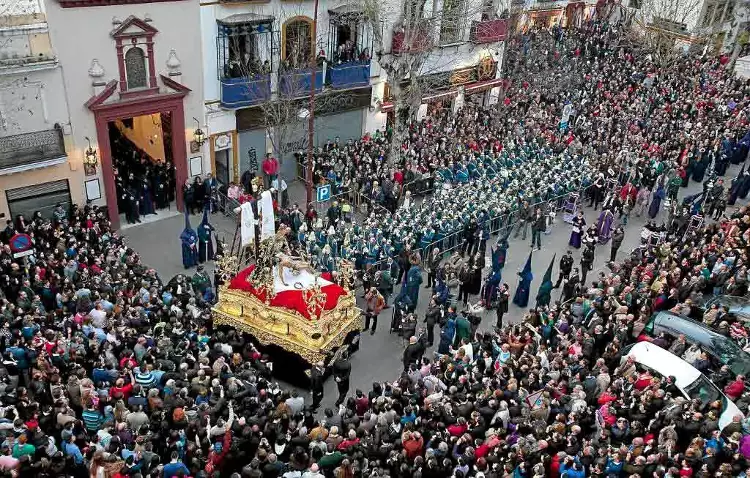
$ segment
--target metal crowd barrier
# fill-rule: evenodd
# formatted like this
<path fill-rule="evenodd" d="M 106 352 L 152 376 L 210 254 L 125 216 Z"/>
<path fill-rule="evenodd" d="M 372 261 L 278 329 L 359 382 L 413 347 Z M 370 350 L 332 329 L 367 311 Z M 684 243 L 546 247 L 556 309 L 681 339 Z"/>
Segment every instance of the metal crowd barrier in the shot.
<path fill-rule="evenodd" d="M 462 248 L 464 244 L 463 230 L 452 233 L 437 241 L 434 241 L 423 247 L 416 248 L 424 258 L 428 252 L 436 247 L 438 247 L 443 255 L 450 253 L 457 249 Z M 518 211 L 511 211 L 511 212 L 492 217 L 490 217 L 490 236 L 499 235 L 501 231 L 506 232 L 509 227 L 511 231 L 519 224 Z M 570 195 L 574 194 L 578 194 L 582 201 L 588 187 L 583 189 L 569 192 L 549 199 L 545 201 L 541 201 L 528 205 L 532 210 L 543 205 L 552 204 L 555 211 L 559 210 L 561 206 Z M 387 258 L 374 262 L 373 267 L 377 270 L 382 270 L 387 263 Z"/>
<path fill-rule="evenodd" d="M 218 211 L 222 213 L 226 216 L 231 217 L 236 220 L 238 218 L 238 214 L 234 210 L 241 205 L 238 200 L 230 198 L 226 195 L 220 191 L 216 190 L 214 194 L 215 199 L 218 209 Z"/>
<path fill-rule="evenodd" d="M 359 211 L 366 215 L 369 215 L 369 213 L 374 211 L 382 214 L 391 215 L 391 211 L 389 210 L 381 204 L 370 198 L 361 192 L 357 192 L 358 201 L 358 205 Z M 362 207 L 366 205 L 368 210 L 363 212 Z"/>
<path fill-rule="evenodd" d="M 318 214 L 319 217 L 324 216 L 327 212 L 328 208 L 331 206 L 334 201 L 338 202 L 340 207 L 345 203 L 351 204 L 352 208 L 352 215 L 354 212 L 354 206 L 351 202 L 350 197 L 351 189 L 346 189 L 340 191 L 336 194 L 329 197 L 329 199 L 323 201 L 319 201 L 315 200 L 310 203 L 314 208 Z"/>
<path fill-rule="evenodd" d="M 416 179 L 402 185 L 399 197 L 403 197 L 406 191 L 411 191 L 412 196 L 423 196 L 434 192 L 435 188 L 435 184 L 437 181 L 433 175 L 427 178 L 424 177 Z"/>

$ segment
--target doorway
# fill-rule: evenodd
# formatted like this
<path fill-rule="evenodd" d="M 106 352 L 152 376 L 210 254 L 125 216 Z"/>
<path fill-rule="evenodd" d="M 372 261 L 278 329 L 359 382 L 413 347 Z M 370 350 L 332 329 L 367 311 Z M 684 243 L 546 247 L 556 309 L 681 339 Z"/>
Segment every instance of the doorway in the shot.
<path fill-rule="evenodd" d="M 228 187 L 230 179 L 230 166 L 229 155 L 230 149 L 225 149 L 223 150 L 219 150 L 215 152 L 215 170 L 216 178 L 220 186 Z"/>
<path fill-rule="evenodd" d="M 337 39 L 336 50 L 334 60 L 337 63 L 345 63 L 357 60 L 356 41 L 351 26 L 347 24 L 337 24 Z"/>
<path fill-rule="evenodd" d="M 115 83 L 88 100 L 85 106 L 95 114 L 97 140 L 100 150 L 101 171 L 109 216 L 113 229 L 118 229 L 120 225 L 115 169 L 115 159 L 111 150 L 110 131 L 110 123 L 119 120 L 157 113 L 161 113 L 162 140 L 166 158 L 171 156 L 174 170 L 175 184 L 180 186 L 186 183 L 188 176 L 187 148 L 185 123 L 184 98 L 191 91 L 187 87 L 162 76 L 162 80 L 170 91 L 154 95 L 150 94 L 135 94 L 124 100 L 106 102 L 117 90 Z M 178 213 L 175 209 L 181 211 L 184 205 L 180 187 L 176 187 L 175 206 L 169 214 L 146 217 L 151 218 L 159 218 Z"/>
<path fill-rule="evenodd" d="M 176 210 L 176 170 L 172 153 L 171 138 L 172 125 L 171 116 L 168 112 L 158 112 L 132 117 L 117 119 L 108 122 L 108 132 L 117 199 L 117 208 L 120 221 L 131 225 L 166 217 Z"/>

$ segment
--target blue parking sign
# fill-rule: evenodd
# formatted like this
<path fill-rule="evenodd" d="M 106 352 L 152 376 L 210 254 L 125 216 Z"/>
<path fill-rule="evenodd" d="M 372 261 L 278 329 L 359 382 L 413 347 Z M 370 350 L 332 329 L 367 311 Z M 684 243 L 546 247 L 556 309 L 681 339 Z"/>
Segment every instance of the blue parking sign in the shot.
<path fill-rule="evenodd" d="M 319 202 L 323 202 L 329 200 L 331 196 L 331 186 L 329 185 L 322 185 L 324 186 L 319 186 L 317 189 L 317 201 Z"/>

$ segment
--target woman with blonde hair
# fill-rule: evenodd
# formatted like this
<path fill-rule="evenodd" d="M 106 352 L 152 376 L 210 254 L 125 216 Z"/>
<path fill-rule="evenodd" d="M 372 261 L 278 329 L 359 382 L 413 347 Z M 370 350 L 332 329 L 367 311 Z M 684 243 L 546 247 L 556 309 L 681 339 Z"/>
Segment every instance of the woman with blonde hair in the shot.
<path fill-rule="evenodd" d="M 116 422 L 124 422 L 126 419 L 129 412 L 123 400 L 116 400 L 114 414 Z"/>

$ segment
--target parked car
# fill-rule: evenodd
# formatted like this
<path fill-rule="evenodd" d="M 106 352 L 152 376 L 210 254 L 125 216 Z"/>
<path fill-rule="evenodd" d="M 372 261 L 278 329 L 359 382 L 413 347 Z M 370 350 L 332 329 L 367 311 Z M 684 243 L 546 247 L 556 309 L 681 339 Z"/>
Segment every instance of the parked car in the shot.
<path fill-rule="evenodd" d="M 740 375 L 747 377 L 750 373 L 750 354 L 742 350 L 732 339 L 718 333 L 699 322 L 667 311 L 661 311 L 651 317 L 644 327 L 642 332 L 637 338 L 638 342 L 651 341 L 663 333 L 673 342 L 680 334 L 684 335 L 689 343 L 696 344 L 711 357 L 723 365 L 727 365 L 735 376 Z"/>
<path fill-rule="evenodd" d="M 729 315 L 745 323 L 750 323 L 750 299 L 739 296 L 721 295 L 713 297 L 706 302 L 704 306 L 704 310 L 709 308 L 715 304 L 720 307 L 726 307 Z"/>
<path fill-rule="evenodd" d="M 633 358 L 636 363 L 663 377 L 671 376 L 675 378 L 675 385 L 688 400 L 698 399 L 704 407 L 717 400 L 721 400 L 722 406 L 718 424 L 720 430 L 732 422 L 734 416 L 740 415 L 744 416 L 736 404 L 729 399 L 717 386 L 696 368 L 670 352 L 654 344 L 647 342 L 639 342 L 624 349 L 622 359 L 623 363 L 629 357 Z"/>

